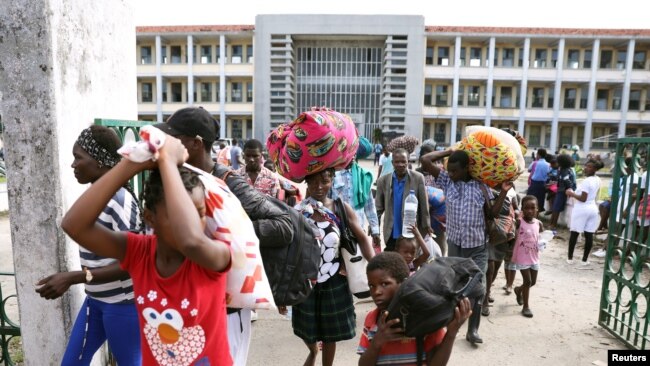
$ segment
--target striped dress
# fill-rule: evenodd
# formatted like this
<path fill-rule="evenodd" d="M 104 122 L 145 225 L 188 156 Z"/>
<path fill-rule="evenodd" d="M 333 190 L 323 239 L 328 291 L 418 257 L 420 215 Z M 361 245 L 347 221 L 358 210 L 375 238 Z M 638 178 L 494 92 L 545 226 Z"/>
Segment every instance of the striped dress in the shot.
<path fill-rule="evenodd" d="M 117 191 L 99 216 L 96 222 L 113 231 L 133 231 L 137 230 L 140 224 L 139 210 L 137 202 L 129 191 L 125 187 Z M 94 299 L 107 303 L 114 304 L 133 303 L 133 287 L 132 280 L 129 278 L 125 280 L 120 280 L 102 283 L 85 284 L 85 291 L 88 296 Z M 116 259 L 101 257 L 89 251 L 82 247 L 79 247 L 80 259 L 82 267 L 86 267 L 91 270 L 95 268 L 100 268 L 116 262 Z"/>

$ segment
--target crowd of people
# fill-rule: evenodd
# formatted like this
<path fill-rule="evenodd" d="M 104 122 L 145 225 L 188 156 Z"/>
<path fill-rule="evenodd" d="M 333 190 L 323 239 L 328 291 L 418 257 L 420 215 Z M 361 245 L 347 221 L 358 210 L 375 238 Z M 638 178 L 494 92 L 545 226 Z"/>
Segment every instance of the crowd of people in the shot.
<path fill-rule="evenodd" d="M 223 180 L 241 203 L 252 222 L 262 248 L 286 245 L 294 235 L 289 214 L 275 203 L 278 199 L 305 216 L 322 248 L 318 276 L 307 299 L 291 308 L 292 332 L 304 342 L 308 351 L 304 365 L 314 365 L 320 352 L 323 365 L 335 365 L 336 343 L 357 337 L 354 302 L 341 256 L 327 249 L 340 247 L 343 214 L 367 264 L 368 292 L 377 307 L 366 316 L 358 347 L 359 365 L 391 364 L 398 358 L 403 365 L 415 365 L 418 354 L 415 340 L 406 336 L 398 319 L 389 319 L 386 310 L 401 284 L 422 266 L 439 256 L 471 258 L 480 270 L 486 290 L 481 296 L 459 301 L 450 323 L 425 338 L 426 365 L 445 365 L 452 353 L 455 336 L 467 319 L 466 341 L 476 345 L 485 342 L 478 332 L 482 316 L 490 316 L 491 288 L 502 264 L 506 275 L 505 294 L 513 293 L 524 317 L 533 317 L 530 290 L 536 283 L 540 266 L 538 242 L 544 229 L 538 214 L 551 213 L 550 228 L 554 229 L 568 198 L 576 199 L 571 220 L 568 261 L 572 261 L 576 241 L 581 232 L 587 240 L 582 262 L 586 264 L 594 234 L 600 222 L 595 200 L 601 185 L 595 173 L 603 163 L 589 158 L 584 168 L 585 179 L 577 185 L 571 157 L 563 153 L 553 158 L 540 148 L 531 167 L 528 194 L 521 199 L 511 181 L 492 189 L 470 176 L 468 153 L 452 148 L 440 151 L 428 141 L 421 145 L 416 169 L 409 162 L 410 151 L 399 148 L 390 151 L 378 141 L 340 170 L 329 168 L 307 175 L 304 198 L 300 187 L 276 172 L 277 164 L 266 156 L 263 143 L 251 138 L 240 148 L 235 140 L 229 149 L 224 143 L 216 154 L 211 147 L 219 138 L 218 122 L 203 108 L 183 108 L 157 127 L 169 135 L 155 162 L 136 163 L 122 158 L 115 152 L 120 143 L 115 132 L 95 125 L 83 131 L 74 146 L 72 167 L 79 184 L 92 184 L 65 215 L 61 227 L 80 247 L 82 270 L 49 275 L 39 282 L 37 290 L 46 300 L 60 297 L 71 285 L 84 283 L 87 297 L 75 323 L 62 365 L 87 365 L 106 339 L 119 365 L 153 365 L 165 360 L 182 360 L 181 364 L 246 365 L 254 315 L 250 309 L 226 308 L 225 280 L 232 261 L 228 246 L 208 238 L 203 231 L 205 217 L 204 188 L 195 173 L 178 166 L 186 162 Z M 140 203 L 127 182 L 143 170 L 152 170 Z M 487 234 L 491 221 L 508 221 L 506 239 L 495 243 Z M 144 306 L 144 298 L 179 304 L 179 310 L 160 312 Z M 416 221 L 405 224 L 404 207 L 410 191 L 417 199 Z M 377 175 L 361 167 L 356 160 L 373 155 Z M 637 194 L 631 179 L 625 182 L 629 196 Z M 337 212 L 335 200 L 343 201 L 344 213 Z M 522 283 L 515 287 L 515 272 L 520 271 Z"/>

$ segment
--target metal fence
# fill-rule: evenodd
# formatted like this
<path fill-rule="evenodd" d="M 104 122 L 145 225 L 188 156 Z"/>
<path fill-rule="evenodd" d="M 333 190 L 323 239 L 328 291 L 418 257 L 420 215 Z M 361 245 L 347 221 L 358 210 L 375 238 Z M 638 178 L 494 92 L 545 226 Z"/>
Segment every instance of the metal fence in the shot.
<path fill-rule="evenodd" d="M 6 305 L 9 300 L 16 297 L 16 293 L 6 296 L 2 293 L 2 288 L 0 285 L 0 347 L 1 345 L 0 364 L 7 366 L 13 366 L 14 363 L 9 354 L 9 342 L 15 337 L 21 336 L 19 324 L 13 322 L 8 315 L 6 311 Z M 14 273 L 6 272 L 0 272 L 0 276 L 9 276 L 14 277 Z"/>
<path fill-rule="evenodd" d="M 599 313 L 599 324 L 632 349 L 648 349 L 650 339 L 648 335 L 648 305 L 650 298 L 650 260 L 648 256 L 648 234 L 650 227 L 650 178 L 650 160 L 647 155 L 650 145 L 650 138 L 624 138 L 618 140 L 613 172 L 612 199 L 610 211 L 608 243 Z"/>

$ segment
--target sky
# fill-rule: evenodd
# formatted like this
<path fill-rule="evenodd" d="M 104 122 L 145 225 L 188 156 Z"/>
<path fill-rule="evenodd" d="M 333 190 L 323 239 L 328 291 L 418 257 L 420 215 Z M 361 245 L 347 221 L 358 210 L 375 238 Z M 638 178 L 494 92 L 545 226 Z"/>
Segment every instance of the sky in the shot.
<path fill-rule="evenodd" d="M 505 27 L 537 27 L 650 29 L 650 0 L 623 0 L 607 1 L 585 0 L 419 0 L 329 0 L 322 1 L 306 0 L 150 0 L 134 0 L 135 22 L 137 26 L 152 25 L 202 25 L 255 24 L 255 14 L 375 14 L 424 15 L 426 26 L 482 26 Z"/>

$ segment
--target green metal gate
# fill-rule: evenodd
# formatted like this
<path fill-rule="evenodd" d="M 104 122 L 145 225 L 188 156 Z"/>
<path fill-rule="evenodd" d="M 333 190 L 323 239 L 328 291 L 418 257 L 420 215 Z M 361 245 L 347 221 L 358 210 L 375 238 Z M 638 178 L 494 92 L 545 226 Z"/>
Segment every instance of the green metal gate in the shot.
<path fill-rule="evenodd" d="M 648 257 L 650 220 L 650 207 L 649 198 L 650 172 L 650 138 L 623 138 L 618 140 L 613 175 L 611 212 L 609 222 L 609 234 L 599 313 L 599 324 L 632 349 L 650 349 L 648 330 L 648 304 L 650 300 L 650 261 Z"/>
<path fill-rule="evenodd" d="M 13 322 L 9 317 L 6 311 L 6 303 L 12 298 L 16 298 L 15 294 L 6 296 L 2 294 L 2 289 L 0 286 L 0 351 L 1 349 L 0 358 L 0 364 L 4 364 L 6 366 L 12 366 L 14 363 L 10 356 L 9 349 L 9 342 L 15 337 L 20 336 L 20 328 L 18 324 Z M 13 277 L 15 273 L 5 272 L 0 272 L 0 276 L 9 276 Z"/>

